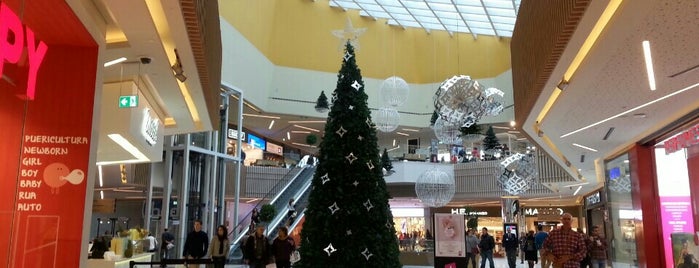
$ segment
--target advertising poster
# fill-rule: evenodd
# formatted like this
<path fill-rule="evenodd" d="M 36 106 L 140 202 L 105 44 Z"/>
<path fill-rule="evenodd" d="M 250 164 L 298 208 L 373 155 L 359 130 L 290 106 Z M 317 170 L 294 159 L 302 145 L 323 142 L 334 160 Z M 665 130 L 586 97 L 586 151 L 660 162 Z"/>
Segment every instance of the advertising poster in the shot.
<path fill-rule="evenodd" d="M 12 44 L 0 40 L 0 54 L 3 58 L 0 70 L 0 152 L 0 223 L 0 267 L 80 267 L 80 254 L 84 251 L 82 235 L 85 213 L 85 199 L 92 132 L 92 116 L 96 80 L 97 56 L 98 47 L 64 1 L 35 0 L 29 5 L 19 1 L 1 1 L 0 9 L 0 36 L 13 36 Z M 51 16 L 46 15 L 46 10 L 51 10 Z"/>
<path fill-rule="evenodd" d="M 463 215 L 445 214 L 437 213 L 435 216 L 435 257 L 465 257 L 465 232 L 464 219 Z"/>
<path fill-rule="evenodd" d="M 680 268 L 694 268 L 699 267 L 699 261 L 697 261 L 697 257 L 699 253 L 699 247 L 693 243 L 694 237 L 692 233 L 674 233 L 671 235 L 672 247 L 672 254 L 674 262 L 674 266 L 671 267 Z"/>

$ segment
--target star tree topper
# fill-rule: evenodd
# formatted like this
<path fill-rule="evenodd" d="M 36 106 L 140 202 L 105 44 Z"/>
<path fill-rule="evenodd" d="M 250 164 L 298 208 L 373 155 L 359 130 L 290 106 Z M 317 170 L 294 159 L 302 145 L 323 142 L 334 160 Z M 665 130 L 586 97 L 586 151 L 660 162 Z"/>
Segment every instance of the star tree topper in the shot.
<path fill-rule="evenodd" d="M 332 30 L 332 34 L 336 37 L 340 39 L 339 51 L 343 50 L 346 43 L 349 41 L 351 45 L 355 48 L 355 51 L 358 51 L 360 48 L 358 40 L 359 36 L 363 34 L 366 30 L 366 28 L 361 28 L 355 29 L 352 24 L 351 19 L 347 16 L 347 21 L 344 30 Z"/>

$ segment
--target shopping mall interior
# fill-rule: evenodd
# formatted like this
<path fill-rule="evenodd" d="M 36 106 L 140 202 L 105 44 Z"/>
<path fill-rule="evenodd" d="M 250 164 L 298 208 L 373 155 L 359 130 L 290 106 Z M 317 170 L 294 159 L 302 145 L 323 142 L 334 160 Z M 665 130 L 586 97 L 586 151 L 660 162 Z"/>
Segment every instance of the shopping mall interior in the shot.
<path fill-rule="evenodd" d="M 382 201 L 390 210 L 387 228 L 394 230 L 400 262 L 405 267 L 445 267 L 450 261 L 463 268 L 463 233 L 457 246 L 440 241 L 440 217 L 457 217 L 460 229 L 487 227 L 495 238 L 498 267 L 505 267 L 501 239 L 513 228 L 519 233 L 542 227 L 546 232 L 557 228 L 564 212 L 573 215 L 572 227 L 585 233 L 598 225 L 607 244 L 607 264 L 611 267 L 683 267 L 685 256 L 699 254 L 699 145 L 699 81 L 698 76 L 699 2 L 695 0 L 662 1 L 644 0 L 183 0 L 0 0 L 0 126 L 0 149 L 4 160 L 0 219 L 7 224 L 0 231 L 0 267 L 128 267 L 128 261 L 161 261 L 162 251 L 148 252 L 147 232 L 160 239 L 166 228 L 175 238 L 172 259 L 178 259 L 196 219 L 210 236 L 220 224 L 226 227 L 231 245 L 225 259 L 230 266 L 244 263 L 242 242 L 256 225 L 252 212 L 260 210 L 269 237 L 277 237 L 277 227 L 288 225 L 290 237 L 302 248 L 304 223 L 315 224 L 314 193 L 330 179 L 319 171 L 364 175 L 355 167 L 331 171 L 329 155 L 335 138 L 362 127 L 363 123 L 335 131 L 335 117 L 356 107 L 341 108 L 346 74 L 358 75 L 349 87 L 367 97 L 356 108 L 370 113 L 367 144 L 376 144 L 373 157 L 382 191 L 391 197 Z M 94 257 L 93 245 L 106 241 L 111 256 Z M 346 72 L 354 62 L 358 72 Z"/>

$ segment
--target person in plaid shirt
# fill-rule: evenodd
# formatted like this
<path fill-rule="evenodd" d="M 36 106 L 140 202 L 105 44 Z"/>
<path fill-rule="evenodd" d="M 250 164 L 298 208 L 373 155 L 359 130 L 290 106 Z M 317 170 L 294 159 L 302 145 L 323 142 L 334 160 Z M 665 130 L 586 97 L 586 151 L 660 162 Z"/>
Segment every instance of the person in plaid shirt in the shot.
<path fill-rule="evenodd" d="M 607 258 L 606 253 L 607 247 L 607 243 L 606 239 L 600 236 L 600 226 L 592 226 L 592 233 L 590 236 L 591 245 L 590 247 L 591 267 L 594 268 L 607 268 L 606 262 Z"/>
<path fill-rule="evenodd" d="M 544 252 L 541 258 L 546 258 L 552 261 L 554 268 L 580 268 L 580 261 L 586 256 L 587 252 L 586 244 L 582 236 L 571 228 L 572 220 L 572 215 L 569 213 L 564 213 L 561 218 L 562 224 L 561 228 L 550 232 L 548 237 L 544 242 L 542 250 Z"/>

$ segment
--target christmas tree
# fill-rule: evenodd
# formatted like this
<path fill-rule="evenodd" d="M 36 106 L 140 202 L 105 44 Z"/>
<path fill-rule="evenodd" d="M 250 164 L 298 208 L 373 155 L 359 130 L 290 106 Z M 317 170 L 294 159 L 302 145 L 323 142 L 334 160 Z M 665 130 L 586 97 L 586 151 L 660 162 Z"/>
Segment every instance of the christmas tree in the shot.
<path fill-rule="evenodd" d="M 392 216 L 388 203 L 389 195 L 383 178 L 375 127 L 372 123 L 363 81 L 360 71 L 356 64 L 353 46 L 348 42 L 345 47 L 345 53 L 342 66 L 338 75 L 337 87 L 333 93 L 333 104 L 326 123 L 324 136 L 320 144 L 319 155 L 320 162 L 316 169 L 301 235 L 300 251 L 301 259 L 295 266 L 311 268 L 322 267 L 374 267 L 381 268 L 400 267 L 398 244 Z"/>
<path fill-rule="evenodd" d="M 488 160 L 494 160 L 494 158 L 493 151 L 499 148 L 500 146 L 499 140 L 498 140 L 492 127 L 493 126 L 490 126 L 487 131 L 483 140 L 483 145 L 485 152 L 485 159 Z"/>
<path fill-rule="evenodd" d="M 492 150 L 498 148 L 500 145 L 499 141 L 496 136 L 492 126 L 490 126 L 487 131 L 485 137 L 483 141 L 484 150 L 489 151 L 487 150 Z"/>

